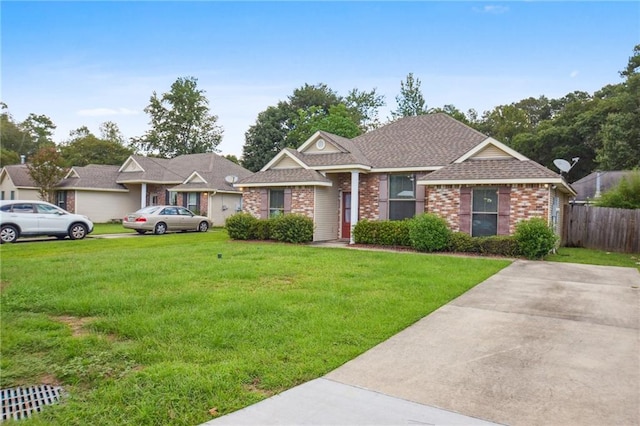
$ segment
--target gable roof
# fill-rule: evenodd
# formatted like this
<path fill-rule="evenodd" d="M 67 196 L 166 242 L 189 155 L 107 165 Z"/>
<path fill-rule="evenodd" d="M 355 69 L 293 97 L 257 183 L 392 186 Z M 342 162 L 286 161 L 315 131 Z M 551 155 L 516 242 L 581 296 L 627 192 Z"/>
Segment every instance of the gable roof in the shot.
<path fill-rule="evenodd" d="M 59 183 L 58 188 L 61 189 L 86 190 L 96 190 L 113 191 L 128 192 L 128 189 L 123 185 L 116 182 L 119 172 L 119 166 L 109 165 L 88 165 L 83 167 L 74 167 L 70 170 L 65 178 Z"/>
<path fill-rule="evenodd" d="M 235 163 L 215 153 L 195 154 L 184 155 L 169 159 L 149 157 L 137 155 L 129 157 L 120 168 L 116 182 L 121 183 L 153 183 L 169 185 L 176 185 L 172 190 L 180 191 L 199 190 L 203 189 L 238 192 L 235 188 L 225 180 L 225 176 L 236 176 L 241 179 L 251 175 L 250 171 Z M 197 182 L 190 178 L 196 171 L 203 181 Z"/>
<path fill-rule="evenodd" d="M 377 169 L 440 167 L 452 162 L 486 139 L 487 136 L 443 113 L 438 113 L 403 118 L 355 138 L 352 141 L 369 161 L 372 168 Z"/>
<path fill-rule="evenodd" d="M 306 185 L 315 186 L 332 186 L 331 181 L 319 172 L 311 169 L 297 168 L 299 169 L 272 169 L 258 172 L 240 181 L 234 186 L 249 187 L 278 186 Z"/>
<path fill-rule="evenodd" d="M 8 165 L 3 167 L 2 173 L 7 175 L 11 180 L 16 188 L 38 188 L 37 184 L 32 179 L 26 164 L 18 164 L 16 165 Z"/>

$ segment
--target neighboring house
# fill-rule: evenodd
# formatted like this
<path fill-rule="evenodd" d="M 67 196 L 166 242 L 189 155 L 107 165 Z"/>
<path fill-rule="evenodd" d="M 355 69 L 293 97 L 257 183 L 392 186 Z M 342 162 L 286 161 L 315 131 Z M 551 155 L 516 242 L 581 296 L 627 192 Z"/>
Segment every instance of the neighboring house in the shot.
<path fill-rule="evenodd" d="M 241 210 L 242 194 L 232 183 L 251 175 L 250 171 L 215 153 L 185 155 L 170 159 L 147 157 L 137 155 L 131 156 L 120 166 L 100 165 L 90 165 L 83 167 L 72 167 L 56 189 L 56 201 L 59 206 L 71 212 L 85 215 L 97 223 L 120 220 L 128 213 L 149 205 L 171 204 L 183 206 L 211 218 L 215 226 L 223 226 L 227 217 Z M 1 174 L 3 195 L 17 199 L 38 199 L 37 189 L 31 180 L 25 165 L 3 167 Z"/>
<path fill-rule="evenodd" d="M 260 219 L 284 213 L 299 213 L 314 219 L 314 241 L 352 238 L 352 229 L 359 219 L 380 220 L 401 220 L 425 212 L 432 212 L 446 219 L 451 229 L 477 236 L 513 234 L 517 221 L 534 217 L 543 218 L 554 226 L 561 222 L 564 208 L 574 191 L 560 175 L 529 159 L 503 144 L 459 122 L 443 113 L 403 118 L 351 140 L 322 131 L 317 132 L 296 150 L 286 148 L 277 154 L 262 170 L 238 182 L 235 186 L 243 190 L 243 210 Z"/>
<path fill-rule="evenodd" d="M 603 193 L 617 186 L 623 177 L 629 178 L 634 172 L 632 171 L 601 171 L 599 172 L 594 172 L 573 183 L 572 186 L 576 193 L 575 198 L 570 202 L 577 204 L 590 204 Z"/>
<path fill-rule="evenodd" d="M 0 200 L 11 200 L 15 199 L 20 200 L 39 200 L 38 187 L 32 179 L 25 164 L 7 165 L 0 170 Z"/>
<path fill-rule="evenodd" d="M 204 153 L 179 156 L 171 159 L 167 159 L 139 156 L 130 156 L 118 170 L 117 183 L 126 186 L 129 190 L 138 194 L 138 202 L 136 210 L 147 205 L 155 205 L 168 204 L 185 206 L 191 210 L 211 218 L 215 226 L 223 226 L 227 217 L 241 210 L 242 196 L 241 192 L 233 186 L 234 182 L 251 175 L 250 171 L 223 157 L 213 153 Z"/>
<path fill-rule="evenodd" d="M 68 211 L 86 215 L 95 223 L 103 223 L 120 220 L 127 213 L 139 209 L 140 195 L 138 187 L 131 189 L 117 182 L 119 174 L 119 166 L 107 165 L 90 165 L 82 167 L 72 167 L 60 183 L 56 192 L 56 202 L 58 206 Z"/>

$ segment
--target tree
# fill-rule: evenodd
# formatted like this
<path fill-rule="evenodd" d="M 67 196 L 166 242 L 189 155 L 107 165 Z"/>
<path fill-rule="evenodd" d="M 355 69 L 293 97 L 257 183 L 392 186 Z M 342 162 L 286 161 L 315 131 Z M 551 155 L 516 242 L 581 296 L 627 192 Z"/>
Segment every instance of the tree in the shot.
<path fill-rule="evenodd" d="M 101 137 L 102 140 L 111 142 L 116 143 L 121 145 L 125 145 L 125 137 L 121 132 L 117 124 L 110 121 L 106 121 L 101 124 L 99 128 Z"/>
<path fill-rule="evenodd" d="M 53 203 L 55 200 L 55 189 L 59 183 L 67 173 L 63 163 L 63 159 L 57 149 L 53 146 L 44 146 L 37 151 L 32 157 L 27 166 L 30 176 L 38 187 L 38 193 L 41 199 Z"/>
<path fill-rule="evenodd" d="M 224 156 L 225 158 L 234 163 L 240 165 L 240 161 L 237 157 L 237 156 L 232 154 L 228 154 Z"/>
<path fill-rule="evenodd" d="M 242 166 L 249 170 L 256 172 L 266 164 L 279 152 L 286 147 L 285 142 L 288 131 L 288 121 L 290 117 L 290 112 L 288 107 L 285 102 L 281 102 L 276 106 L 270 106 L 264 112 L 259 113 L 255 124 L 251 126 L 245 134 L 245 144 L 243 145 Z"/>
<path fill-rule="evenodd" d="M 355 112 L 355 118 L 360 124 L 363 133 L 374 129 L 380 127 L 381 123 L 378 117 L 378 109 L 386 105 L 384 95 L 378 95 L 375 88 L 369 92 L 361 91 L 354 87 L 347 95 L 344 102 L 348 110 Z"/>
<path fill-rule="evenodd" d="M 420 89 L 421 82 L 418 78 L 414 78 L 413 73 L 409 73 L 407 76 L 405 81 L 401 81 L 400 95 L 396 96 L 396 101 L 398 105 L 397 109 L 391 113 L 394 119 L 404 117 L 422 115 L 427 114 L 428 110 L 424 98 Z"/>
<path fill-rule="evenodd" d="M 296 148 L 310 136 L 315 130 L 309 133 L 310 128 L 318 129 L 318 123 L 322 122 L 321 129 L 328 131 L 334 130 L 339 134 L 347 137 L 355 131 L 350 123 L 355 123 L 361 132 L 374 125 L 377 115 L 377 109 L 384 101 L 383 97 L 376 94 L 375 89 L 370 92 L 363 92 L 353 89 L 345 100 L 325 84 L 321 83 L 316 85 L 307 84 L 294 90 L 293 94 L 285 101 L 281 101 L 275 106 L 271 106 L 259 114 L 255 124 L 245 133 L 245 144 L 243 148 L 242 165 L 249 170 L 258 171 L 285 147 Z M 343 109 L 331 109 L 343 103 Z"/>
<path fill-rule="evenodd" d="M 47 145 L 54 145 L 52 138 L 56 126 L 50 118 L 45 115 L 38 115 L 31 113 L 21 124 L 22 129 L 29 134 L 37 149 Z"/>
<path fill-rule="evenodd" d="M 312 136 L 316 131 L 321 130 L 341 136 L 351 138 L 361 135 L 362 131 L 353 115 L 353 111 L 349 111 L 343 103 L 330 106 L 328 114 L 325 114 L 320 107 L 314 106 L 306 110 L 298 109 L 298 117 L 292 121 L 293 129 L 286 135 L 286 144 L 289 146 L 298 146 Z"/>
<path fill-rule="evenodd" d="M 70 140 L 60 147 L 60 152 L 65 164 L 69 166 L 84 166 L 91 164 L 120 165 L 133 153 L 133 149 L 124 146 L 116 140 L 109 140 L 104 138 L 105 132 L 102 132 L 103 138 L 99 138 L 92 134 L 86 126 L 83 126 L 70 132 Z M 116 124 L 112 123 L 108 126 L 113 134 L 110 136 L 120 134 Z M 100 129 L 104 128 L 106 123 L 103 123 Z M 108 138 L 109 134 L 105 134 Z"/>
<path fill-rule="evenodd" d="M 2 153 L 0 160 L 0 165 L 19 164 L 21 155 L 28 156 L 36 151 L 36 146 L 30 135 L 19 124 L 15 122 L 5 103 L 0 102 L 0 106 L 2 111 L 0 115 L 0 138 Z"/>
<path fill-rule="evenodd" d="M 204 90 L 197 89 L 197 80 L 193 77 L 184 77 L 176 80 L 171 86 L 171 90 L 160 97 L 154 92 L 145 111 L 151 118 L 150 124 L 151 128 L 143 137 L 133 139 L 134 145 L 144 152 L 156 154 L 163 157 L 172 158 L 180 155 L 198 153 L 217 152 L 217 147 L 221 141 L 223 130 L 216 124 L 218 117 L 209 113 L 209 103 L 204 94 Z"/>

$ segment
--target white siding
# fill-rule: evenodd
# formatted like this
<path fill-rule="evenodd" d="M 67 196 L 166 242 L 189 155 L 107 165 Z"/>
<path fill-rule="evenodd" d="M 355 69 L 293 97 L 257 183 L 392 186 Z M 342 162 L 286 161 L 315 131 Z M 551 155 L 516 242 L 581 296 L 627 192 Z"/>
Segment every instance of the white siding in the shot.
<path fill-rule="evenodd" d="M 472 158 L 476 159 L 489 158 L 514 158 L 504 151 L 493 145 L 488 145 L 486 148 L 475 154 Z"/>
<path fill-rule="evenodd" d="M 138 210 L 140 207 L 140 192 L 135 190 L 130 192 L 85 191 L 76 191 L 75 208 L 75 212 L 89 217 L 95 223 L 106 223 L 116 219 L 120 220 L 128 213 Z"/>
<path fill-rule="evenodd" d="M 338 239 L 339 218 L 339 206 L 340 202 L 339 198 L 338 183 L 336 178 L 330 175 L 326 176 L 331 180 L 333 185 L 330 187 L 315 187 L 314 214 L 314 241 L 323 241 Z"/>
<path fill-rule="evenodd" d="M 242 194 L 228 194 L 218 193 L 211 196 L 209 200 L 208 217 L 212 219 L 214 226 L 220 227 L 225 225 L 226 218 L 236 213 L 241 207 Z"/>
<path fill-rule="evenodd" d="M 271 169 L 292 169 L 292 168 L 296 169 L 301 168 L 300 164 L 299 164 L 294 160 L 288 156 L 284 156 L 283 158 L 271 167 Z"/>

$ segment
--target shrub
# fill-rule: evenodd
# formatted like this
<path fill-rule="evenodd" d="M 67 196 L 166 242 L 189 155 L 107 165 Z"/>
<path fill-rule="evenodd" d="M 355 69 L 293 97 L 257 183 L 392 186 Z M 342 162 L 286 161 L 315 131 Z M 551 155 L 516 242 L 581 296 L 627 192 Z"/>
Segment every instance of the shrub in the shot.
<path fill-rule="evenodd" d="M 513 257 L 519 255 L 518 243 L 514 237 L 510 236 L 490 236 L 486 237 L 476 238 L 476 245 L 480 253 L 485 254 L 502 256 Z"/>
<path fill-rule="evenodd" d="M 514 236 L 517 242 L 519 253 L 530 259 L 541 259 L 549 253 L 555 246 L 558 241 L 558 237 L 542 218 L 533 218 L 528 220 L 522 221 L 517 224 Z"/>
<path fill-rule="evenodd" d="M 271 236 L 274 239 L 281 242 L 296 243 L 305 243 L 313 240 L 313 220 L 307 216 L 296 214 L 286 214 L 270 220 L 273 221 L 270 228 Z"/>
<path fill-rule="evenodd" d="M 596 205 L 602 207 L 607 207 L 629 209 L 640 209 L 640 171 L 635 171 L 629 175 L 628 178 L 623 176 L 618 185 L 603 193 L 596 201 Z"/>
<path fill-rule="evenodd" d="M 371 221 L 364 219 L 358 222 L 354 228 L 354 241 L 359 244 L 367 244 L 389 246 L 410 246 L 409 231 L 409 220 L 397 221 Z"/>
<path fill-rule="evenodd" d="M 231 239 L 240 240 L 248 240 L 254 238 L 253 232 L 255 224 L 259 220 L 247 213 L 237 213 L 227 218 L 225 222 L 225 227 Z"/>
<path fill-rule="evenodd" d="M 410 221 L 409 228 L 409 235 L 412 247 L 417 250 L 430 252 L 443 250 L 447 248 L 449 244 L 451 232 L 447 225 L 447 223 L 443 218 L 431 213 L 427 213 L 415 217 Z"/>
<path fill-rule="evenodd" d="M 273 224 L 276 219 L 256 219 L 251 227 L 251 239 L 264 240 L 269 240 L 273 237 L 271 235 Z"/>
<path fill-rule="evenodd" d="M 480 249 L 477 238 L 474 238 L 470 235 L 466 233 L 462 232 L 452 232 L 449 241 L 448 250 L 453 252 L 474 253 L 479 253 Z"/>

